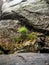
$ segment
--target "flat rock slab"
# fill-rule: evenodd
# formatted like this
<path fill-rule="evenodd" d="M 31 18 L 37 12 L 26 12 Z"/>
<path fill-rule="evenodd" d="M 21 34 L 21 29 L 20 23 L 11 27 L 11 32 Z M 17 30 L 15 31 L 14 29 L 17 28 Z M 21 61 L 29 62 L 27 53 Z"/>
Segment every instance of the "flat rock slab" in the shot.
<path fill-rule="evenodd" d="M 19 54 L 14 53 L 16 54 L 6 55 L 0 55 L 0 65 L 49 65 L 49 54 L 44 54 L 32 53 L 17 53 Z"/>

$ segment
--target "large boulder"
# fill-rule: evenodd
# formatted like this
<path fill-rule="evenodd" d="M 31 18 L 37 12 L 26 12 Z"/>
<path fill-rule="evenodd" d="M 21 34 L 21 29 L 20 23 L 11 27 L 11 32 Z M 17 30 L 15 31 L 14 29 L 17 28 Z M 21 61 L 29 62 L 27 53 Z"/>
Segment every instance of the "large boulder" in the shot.
<path fill-rule="evenodd" d="M 49 32 L 49 4 L 48 5 L 49 1 L 48 0 L 25 0 L 25 1 L 22 1 L 20 0 L 20 2 L 16 2 L 16 0 L 3 4 L 2 11 L 3 13 L 6 13 L 6 14 L 2 15 L 2 19 L 14 19 L 14 18 L 17 19 L 23 23 L 25 23 L 25 25 L 29 25 L 29 26 L 32 26 L 33 28 L 37 30 L 39 29 L 40 31 L 47 30 L 46 32 L 48 31 Z M 14 2 L 15 1 L 15 2 Z M 6 6 L 5 6 L 6 5 Z M 8 13 L 8 14 L 7 13 Z M 45 32 L 45 31 L 44 32 Z"/>

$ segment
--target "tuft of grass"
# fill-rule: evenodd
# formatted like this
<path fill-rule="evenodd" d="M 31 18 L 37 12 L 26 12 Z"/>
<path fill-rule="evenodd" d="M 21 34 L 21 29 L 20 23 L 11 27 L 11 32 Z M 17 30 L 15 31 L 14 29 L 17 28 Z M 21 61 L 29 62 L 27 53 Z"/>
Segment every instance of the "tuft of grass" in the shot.
<path fill-rule="evenodd" d="M 14 36 L 14 41 L 17 42 L 21 41 L 21 38 L 19 37 Z"/>
<path fill-rule="evenodd" d="M 37 36 L 35 32 L 31 32 L 33 33 L 27 34 L 27 40 L 32 40 L 37 39 Z"/>
<path fill-rule="evenodd" d="M 18 31 L 21 35 L 22 38 L 25 39 L 26 39 L 27 33 L 28 33 L 28 29 L 24 26 L 25 27 L 21 27 Z"/>
<path fill-rule="evenodd" d="M 4 54 L 4 52 L 0 50 L 0 54 Z"/>
<path fill-rule="evenodd" d="M 24 35 L 25 34 L 29 31 L 28 30 L 25 26 L 23 27 L 22 27 L 17 31 L 20 33 Z"/>

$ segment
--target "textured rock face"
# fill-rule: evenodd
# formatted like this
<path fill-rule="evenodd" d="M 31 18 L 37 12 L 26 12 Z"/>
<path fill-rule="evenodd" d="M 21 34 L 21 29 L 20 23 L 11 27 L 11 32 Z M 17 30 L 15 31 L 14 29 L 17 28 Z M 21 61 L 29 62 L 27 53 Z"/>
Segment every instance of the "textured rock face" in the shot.
<path fill-rule="evenodd" d="M 9 5 L 9 6 L 5 7 L 5 9 L 4 9 L 4 5 L 3 5 L 2 10 L 3 12 L 9 12 L 10 14 L 11 12 L 14 13 L 14 12 L 11 11 L 15 11 L 16 14 L 16 17 L 19 20 L 19 19 L 22 19 L 23 22 L 25 20 L 25 23 L 27 23 L 29 25 L 33 27 L 38 29 L 49 30 L 49 4 L 48 4 L 48 0 L 46 1 L 46 0 L 37 0 L 37 1 L 36 0 L 33 2 L 33 0 L 28 0 L 24 2 L 18 3 L 18 4 L 16 3 L 16 5 L 15 4 L 11 4 L 9 3 L 7 5 Z M 27 20 L 25 20 L 24 18 L 26 18 Z M 14 16 L 11 17 L 14 18 Z M 20 15 L 19 17 L 18 15 Z M 17 15 L 17 14 L 19 14 Z M 23 16 L 21 17 L 21 16 Z M 9 4 L 10 4 L 10 5 Z M 3 18 L 4 18 L 4 17 Z M 6 18 L 6 17 L 5 17 Z M 22 18 L 23 18 L 23 19 Z M 24 19 L 24 20 L 23 20 Z"/>
<path fill-rule="evenodd" d="M 14 0 L 9 2 L 8 1 L 4 3 L 2 7 L 2 11 L 4 12 L 8 11 L 7 12 L 10 10 L 8 9 L 13 10 L 14 7 L 14 9 L 17 8 L 18 9 L 19 8 L 30 4 L 33 3 L 39 2 L 41 0 L 17 0 L 19 1 Z"/>
<path fill-rule="evenodd" d="M 0 12 L 2 7 L 3 2 L 4 1 L 0 0 Z"/>
<path fill-rule="evenodd" d="M 1 20 L 0 23 L 0 29 L 3 28 L 14 28 L 14 26 L 16 26 L 18 22 L 18 20 Z"/>
<path fill-rule="evenodd" d="M 0 9 L 2 5 L 3 4 L 3 0 L 0 0 Z"/>
<path fill-rule="evenodd" d="M 22 53 L 18 54 L 8 55 L 1 55 L 0 58 L 0 65 L 49 65 L 49 55 L 47 54 L 42 54 L 30 53 Z"/>

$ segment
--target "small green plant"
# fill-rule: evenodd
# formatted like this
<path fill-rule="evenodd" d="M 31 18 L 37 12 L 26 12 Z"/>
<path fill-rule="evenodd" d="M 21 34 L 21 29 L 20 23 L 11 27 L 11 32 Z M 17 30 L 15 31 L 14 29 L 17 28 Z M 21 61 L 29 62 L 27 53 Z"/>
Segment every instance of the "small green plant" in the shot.
<path fill-rule="evenodd" d="M 4 52 L 0 50 L 0 54 L 4 54 Z"/>
<path fill-rule="evenodd" d="M 24 38 L 25 39 L 28 32 L 28 29 L 26 27 L 22 27 L 18 30 L 19 34 L 20 32 L 23 39 Z"/>
<path fill-rule="evenodd" d="M 14 40 L 15 42 L 19 42 L 21 39 L 22 38 L 18 37 L 14 36 Z"/>
<path fill-rule="evenodd" d="M 33 33 L 27 34 L 27 40 L 32 40 L 37 39 L 37 36 L 35 32 L 31 32 Z"/>
<path fill-rule="evenodd" d="M 17 31 L 20 33 L 25 34 L 29 31 L 28 30 L 25 26 L 23 27 L 22 27 Z"/>

